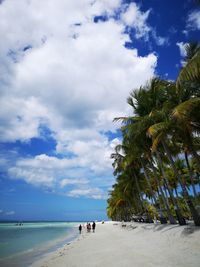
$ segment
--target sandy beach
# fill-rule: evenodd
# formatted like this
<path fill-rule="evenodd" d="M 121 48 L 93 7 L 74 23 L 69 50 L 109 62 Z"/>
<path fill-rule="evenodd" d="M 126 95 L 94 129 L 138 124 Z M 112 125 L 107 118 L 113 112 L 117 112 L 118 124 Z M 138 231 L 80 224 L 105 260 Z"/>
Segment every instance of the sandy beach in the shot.
<path fill-rule="evenodd" d="M 57 251 L 47 255 L 32 265 L 30 267 L 103 267 L 117 266 L 119 267 L 129 267 L 133 266 L 138 267 L 151 267 L 155 266 L 170 267 L 200 267 L 200 228 L 188 225 L 186 226 L 170 225 L 130 223 L 126 224 L 126 227 L 122 227 L 121 223 L 113 222 L 106 222 L 103 224 L 97 224 L 95 233 L 87 233 L 85 228 L 82 233 L 74 242 L 65 245 Z"/>

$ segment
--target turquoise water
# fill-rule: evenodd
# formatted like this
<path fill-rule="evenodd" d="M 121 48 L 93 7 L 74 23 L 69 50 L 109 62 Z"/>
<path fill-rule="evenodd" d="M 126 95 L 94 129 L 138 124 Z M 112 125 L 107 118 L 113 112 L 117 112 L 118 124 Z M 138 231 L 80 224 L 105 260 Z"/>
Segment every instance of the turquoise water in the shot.
<path fill-rule="evenodd" d="M 78 223 L 68 222 L 26 222 L 21 225 L 17 225 L 16 223 L 0 223 L 0 266 L 6 266 L 4 267 L 13 266 L 21 266 L 19 267 L 27 266 L 46 252 L 52 251 L 63 244 L 70 241 L 75 238 L 78 234 L 78 229 L 77 227 Z"/>

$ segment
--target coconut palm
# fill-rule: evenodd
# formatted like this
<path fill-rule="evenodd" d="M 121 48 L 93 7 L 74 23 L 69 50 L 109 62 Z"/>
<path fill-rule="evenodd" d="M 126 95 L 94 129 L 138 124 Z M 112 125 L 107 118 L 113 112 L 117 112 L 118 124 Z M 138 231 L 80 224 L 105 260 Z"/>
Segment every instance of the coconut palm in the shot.
<path fill-rule="evenodd" d="M 200 47 L 198 44 L 197 47 L 188 55 L 187 60 L 188 60 L 185 66 L 183 67 L 178 76 L 176 83 L 177 88 L 180 89 L 180 88 L 184 83 L 188 84 L 188 82 L 192 82 L 197 84 L 198 86 L 200 82 Z M 188 52 L 192 50 L 188 48 Z"/>
<path fill-rule="evenodd" d="M 200 131 L 200 99 L 199 97 L 195 97 L 188 100 L 180 104 L 176 107 L 174 109 L 172 112 L 172 117 L 175 122 L 177 125 L 176 130 L 178 130 L 183 143 L 184 151 L 186 151 L 192 154 L 197 164 L 197 166 L 200 172 L 200 157 L 197 152 L 195 146 L 195 142 L 199 145 L 200 141 L 198 137 L 194 138 L 194 133 L 199 135 Z"/>
<path fill-rule="evenodd" d="M 122 145 L 117 147 L 115 153 L 112 154 L 114 171 L 121 189 L 121 194 L 125 196 L 122 201 L 119 202 L 121 206 L 127 207 L 132 205 L 131 203 L 135 201 L 137 196 L 143 207 L 146 201 L 143 196 L 146 195 L 155 206 L 160 206 L 160 201 L 162 200 L 171 223 L 173 223 L 173 219 L 169 205 L 168 196 L 165 192 L 166 189 L 169 194 L 169 199 L 174 206 L 179 224 L 186 224 L 177 201 L 180 198 L 176 190 L 177 185 L 181 186 L 184 199 L 189 207 L 195 223 L 195 225 L 200 225 L 200 218 L 194 206 L 192 198 L 188 192 L 188 186 L 192 186 L 194 195 L 197 200 L 197 194 L 195 187 L 194 171 L 192 174 L 188 157 L 192 157 L 196 162 L 197 170 L 200 174 L 200 160 L 198 152 L 200 147 L 199 135 L 200 131 L 200 64 L 200 48 L 198 44 L 191 44 L 186 46 L 187 54 L 185 66 L 182 68 L 175 84 L 172 82 L 162 80 L 157 77 L 152 79 L 150 82 L 136 90 L 132 91 L 127 101 L 133 108 L 133 116 L 116 118 L 122 122 L 121 130 L 123 138 Z M 174 158 L 185 152 L 185 159 L 186 163 L 184 173 L 177 168 Z M 169 178 L 166 174 L 166 166 L 170 165 L 174 174 L 173 179 L 173 185 L 170 185 Z M 162 174 L 162 179 L 157 175 L 160 171 Z M 126 174 L 126 179 L 118 178 Z M 173 188 L 176 193 L 176 199 L 173 193 Z M 190 176 L 190 182 L 188 179 L 188 172 Z M 124 153 L 119 153 L 121 148 Z M 131 190 L 132 187 L 137 189 Z M 119 190 L 117 186 L 115 190 Z M 134 191 L 134 194 L 129 193 Z"/>
<path fill-rule="evenodd" d="M 159 120 L 161 115 L 155 108 L 156 107 L 161 108 L 163 104 L 166 100 L 166 95 L 165 91 L 160 89 L 160 87 L 164 90 L 166 86 L 171 87 L 171 83 L 166 82 L 161 80 L 155 77 L 149 84 L 147 84 L 145 88 L 140 88 L 137 92 L 133 91 L 128 99 L 128 103 L 133 107 L 136 114 L 141 117 L 117 118 L 117 120 L 121 119 L 125 125 L 122 130 L 126 133 L 126 139 L 127 135 L 131 141 L 129 145 L 131 153 L 134 151 L 139 150 L 138 156 L 137 156 L 140 160 L 143 171 L 149 188 L 152 196 L 153 194 L 147 173 L 146 168 L 144 162 L 143 164 L 144 158 L 140 155 L 145 154 L 148 158 L 151 153 L 150 149 L 151 145 L 151 140 L 147 138 L 146 132 L 148 128 L 154 121 L 155 113 Z M 171 223 L 175 223 L 175 221 L 170 213 L 169 207 L 166 207 Z M 163 202 L 167 205 L 166 201 Z M 162 194 L 162 195 L 164 199 L 164 194 Z"/>

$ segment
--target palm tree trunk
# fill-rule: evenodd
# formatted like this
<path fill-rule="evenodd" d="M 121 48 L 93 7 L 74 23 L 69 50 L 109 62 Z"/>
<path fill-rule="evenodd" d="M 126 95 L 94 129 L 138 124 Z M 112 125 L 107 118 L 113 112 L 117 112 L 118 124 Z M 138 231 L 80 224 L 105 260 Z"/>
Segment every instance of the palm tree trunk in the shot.
<path fill-rule="evenodd" d="M 138 193 L 141 206 L 142 210 L 141 208 L 142 212 L 145 210 L 143 203 L 143 198 L 141 194 L 141 190 L 138 182 L 138 179 L 134 171 L 133 170 L 133 175 L 135 180 L 136 186 Z"/>
<path fill-rule="evenodd" d="M 188 147 L 192 154 L 196 162 L 197 166 L 197 167 L 200 173 L 200 157 L 194 148 L 193 142 L 191 136 L 189 132 L 187 136 L 188 143 Z"/>
<path fill-rule="evenodd" d="M 196 209 L 195 208 L 191 199 L 183 182 L 182 183 L 182 178 L 180 176 L 176 167 L 173 159 L 170 152 L 168 147 L 164 141 L 162 139 L 162 144 L 165 151 L 169 159 L 175 175 L 177 178 L 182 188 L 183 195 L 189 208 L 195 224 L 196 226 L 200 226 L 200 217 Z"/>
<path fill-rule="evenodd" d="M 162 187 L 160 183 L 159 178 L 157 174 L 156 170 L 152 162 L 151 161 L 150 159 L 150 164 L 152 169 L 157 183 L 160 191 L 161 192 L 161 196 L 166 210 L 168 218 L 171 224 L 175 224 L 177 223 L 175 219 L 171 213 L 168 203 L 167 199 L 165 197 L 164 193 L 162 189 Z M 161 215 L 162 217 L 162 213 L 161 211 Z"/>
<path fill-rule="evenodd" d="M 166 199 L 168 199 L 168 195 L 167 190 L 168 192 L 167 187 L 167 186 L 165 182 L 164 183 L 163 188 L 165 193 Z"/>
<path fill-rule="evenodd" d="M 141 164 L 144 171 L 144 175 L 148 185 L 150 192 L 155 204 L 156 204 L 156 199 L 154 195 L 152 187 L 150 181 L 150 179 L 147 173 L 143 163 L 141 158 L 140 160 Z"/>
<path fill-rule="evenodd" d="M 143 211 L 144 209 L 147 215 L 148 219 L 148 221 L 151 223 L 153 223 L 153 221 L 147 209 L 143 204 L 143 199 L 142 197 L 142 202 L 141 200 Z M 135 179 L 137 188 L 138 188 L 138 189 L 140 195 L 141 192 L 138 181 L 137 176 L 136 177 L 135 172 L 133 172 L 134 174 Z"/>
<path fill-rule="evenodd" d="M 184 218 L 181 213 L 181 211 L 178 204 L 175 199 L 172 191 L 171 190 L 169 185 L 168 182 L 163 166 L 162 161 L 160 155 L 158 151 L 156 151 L 156 155 L 160 166 L 163 177 L 165 184 L 166 185 L 171 199 L 174 206 L 175 211 L 178 221 L 180 225 L 186 225 L 186 222 Z"/>
<path fill-rule="evenodd" d="M 187 166 L 189 173 L 190 178 L 193 191 L 195 201 L 196 205 L 198 204 L 198 200 L 197 193 L 195 188 L 193 174 L 191 169 L 190 166 L 187 153 L 185 150 L 185 153 L 184 153 Z"/>
<path fill-rule="evenodd" d="M 160 155 L 158 151 L 156 151 L 156 155 L 159 163 L 160 165 L 161 170 L 165 184 L 166 184 L 167 188 L 168 191 L 171 199 L 174 206 L 175 211 L 177 219 L 180 225 L 185 225 L 186 223 L 185 219 L 184 219 L 182 214 L 181 213 L 181 209 L 179 207 L 178 203 L 177 203 L 175 198 L 174 197 L 173 193 L 169 185 L 166 174 L 165 173 L 162 162 Z"/>

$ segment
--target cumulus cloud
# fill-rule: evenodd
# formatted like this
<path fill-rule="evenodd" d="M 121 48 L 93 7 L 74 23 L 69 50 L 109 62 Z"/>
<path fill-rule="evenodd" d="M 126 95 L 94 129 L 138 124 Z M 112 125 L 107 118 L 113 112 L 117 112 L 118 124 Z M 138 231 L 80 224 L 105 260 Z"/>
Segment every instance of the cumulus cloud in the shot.
<path fill-rule="evenodd" d="M 7 96 L 9 95 L 3 96 L 0 100 L 0 104 L 3 108 L 0 112 L 1 119 L 0 132 L 0 137 L 2 141 L 13 141 L 20 140 L 24 141 L 28 140 L 33 137 L 39 137 L 40 135 L 39 126 L 45 123 L 48 117 L 48 112 L 46 107 L 39 103 L 39 102 L 36 98 L 31 96 L 27 99 L 17 96 L 13 94 L 12 96 Z"/>
<path fill-rule="evenodd" d="M 85 179 L 77 179 L 69 178 L 67 179 L 63 179 L 60 181 L 60 185 L 62 188 L 67 186 L 68 185 L 76 185 L 85 184 L 89 183 L 89 181 Z"/>
<path fill-rule="evenodd" d="M 134 3 L 124 7 L 120 0 L 89 0 L 73 1 L 59 0 L 29 1 L 21 0 L 16 7 L 14 0 L 3 1 L 0 7 L 0 15 L 1 19 L 0 30 L 4 41 L 0 43 L 0 70 L 3 75 L 0 81 L 1 94 L 0 103 L 0 139 L 5 142 L 13 142 L 17 140 L 27 142 L 34 137 L 41 138 L 41 126 L 47 127 L 50 131 L 57 144 L 54 156 L 38 155 L 32 158 L 19 158 L 14 166 L 9 167 L 9 176 L 14 179 L 22 179 L 34 185 L 59 188 L 70 183 L 72 176 L 75 182 L 70 185 L 76 187 L 88 179 L 92 180 L 92 188 L 98 188 L 97 181 L 102 177 L 105 184 L 110 184 L 112 171 L 110 156 L 115 141 L 109 140 L 105 132 L 110 131 L 114 132 L 118 126 L 112 123 L 114 117 L 128 114 L 126 99 L 130 91 L 144 83 L 154 75 L 157 59 L 156 55 L 152 53 L 142 57 L 138 55 L 137 49 L 129 50 L 124 47 L 125 42 L 130 41 L 128 33 L 124 33 L 127 26 L 137 29 L 135 38 L 147 37 L 151 28 L 146 23 L 151 11 L 141 12 L 138 6 Z M 94 18 L 98 16 L 107 16 L 106 20 L 95 23 Z M 116 10 L 121 10 L 121 19 L 114 19 Z M 75 191 L 71 191 L 70 196 L 81 195 Z M 57 154 L 62 154 L 62 158 L 58 158 Z M 89 189 L 85 190 L 92 197 Z M 160 39 L 160 44 L 164 42 Z M 68 157 L 69 153 L 72 157 Z"/>
<path fill-rule="evenodd" d="M 49 156 L 45 154 L 41 154 L 31 158 L 22 158 L 17 160 L 16 164 L 8 169 L 10 178 L 15 179 L 22 179 L 35 186 L 46 188 L 55 189 L 59 192 L 64 192 L 71 197 L 73 195 L 68 193 L 73 186 L 73 190 L 79 190 L 79 185 L 85 185 L 89 184 L 94 187 L 100 186 L 104 187 L 109 186 L 113 183 L 110 154 L 111 154 L 114 146 L 119 143 L 119 139 L 115 138 L 110 143 L 105 136 L 104 139 L 87 141 L 82 141 L 78 140 L 69 145 L 68 151 L 73 151 L 74 155 L 73 157 L 69 157 L 59 158 L 55 156 Z M 91 197 L 91 193 L 87 196 Z M 65 190 L 60 190 L 60 188 Z"/>
<path fill-rule="evenodd" d="M 141 12 L 139 8 L 136 3 L 131 3 L 128 7 L 124 13 L 122 13 L 121 17 L 125 24 L 131 27 L 134 27 L 136 31 L 136 38 L 140 38 L 141 37 L 146 36 L 146 39 L 148 39 L 147 37 L 151 29 L 147 24 L 147 22 L 146 22 L 149 16 L 150 10 L 149 10 L 145 12 Z"/>
<path fill-rule="evenodd" d="M 93 125 L 102 129 L 110 129 L 113 116 L 121 110 L 126 111 L 126 97 L 131 89 L 138 86 L 153 75 L 156 62 L 156 57 L 153 53 L 141 58 L 137 54 L 137 50 L 129 51 L 124 47 L 124 43 L 129 40 L 129 36 L 123 33 L 124 29 L 123 25 L 118 23 L 111 19 L 105 22 L 93 23 L 94 6 L 89 5 L 90 1 L 84 4 L 85 9 L 82 10 L 82 4 L 73 5 L 66 1 L 60 1 L 58 5 L 53 5 L 54 1 L 50 1 L 46 9 L 42 3 L 40 9 L 34 1 L 29 3 L 22 1 L 20 6 L 16 10 L 11 1 L 7 1 L 1 6 L 7 11 L 6 15 L 2 12 L 8 21 L 13 21 L 21 16 L 22 12 L 26 14 L 22 21 L 17 21 L 17 28 L 10 38 L 6 38 L 2 49 L 7 56 L 8 50 L 12 50 L 17 54 L 22 54 L 18 62 L 12 65 L 12 75 L 8 80 L 9 84 L 4 87 L 2 102 L 7 103 L 1 114 L 2 122 L 1 140 L 24 140 L 39 136 L 38 128 L 41 123 L 46 123 L 56 133 L 63 129 L 77 129 Z M 13 30 L 7 26 L 0 31 L 6 35 Z M 52 21 L 50 14 L 54 11 L 58 17 L 59 21 Z M 94 10 L 104 12 L 107 8 L 106 1 L 103 1 L 105 10 L 100 7 Z M 22 50 L 28 43 L 33 48 L 26 51 Z M 43 34 L 47 37 L 45 42 L 41 42 Z M 37 13 L 38 9 L 42 12 L 39 17 Z M 80 22 L 81 26 L 76 26 L 75 22 Z M 37 32 L 38 27 L 42 33 Z M 66 12 L 71 15 L 66 16 Z"/>
<path fill-rule="evenodd" d="M 108 195 L 108 194 L 103 192 L 103 191 L 98 188 L 86 188 L 84 189 L 75 189 L 70 191 L 67 195 L 71 197 L 86 197 L 84 196 L 89 197 L 95 199 L 107 199 Z"/>
<path fill-rule="evenodd" d="M 46 155 L 39 155 L 34 158 L 30 159 L 24 159 L 17 162 L 17 166 L 9 168 L 9 174 L 11 178 L 16 179 L 22 179 L 31 184 L 37 186 L 52 190 L 55 192 L 64 194 L 70 197 L 85 197 L 97 199 L 103 199 L 107 196 L 107 192 L 99 187 L 106 187 L 110 186 L 113 182 L 111 178 L 111 172 L 98 175 L 88 164 L 80 162 L 77 161 L 75 165 L 74 159 L 59 159 L 55 157 L 50 157 Z M 104 181 L 101 181 L 103 175 L 104 177 Z M 84 178 L 86 176 L 89 178 Z M 69 178 L 62 178 L 67 177 Z"/>
<path fill-rule="evenodd" d="M 151 11 L 150 9 L 144 12 L 141 11 L 139 6 L 135 3 L 134 2 L 129 5 L 126 6 L 125 11 L 121 13 L 121 19 L 124 23 L 127 28 L 128 26 L 130 30 L 134 29 L 135 31 L 135 38 L 139 39 L 140 38 L 144 38 L 145 42 L 149 40 L 150 36 L 152 36 L 157 45 L 160 46 L 167 45 L 168 43 L 168 38 L 159 36 L 154 28 L 148 24 L 147 20 L 148 20 Z"/>
<path fill-rule="evenodd" d="M 151 32 L 154 39 L 157 45 L 160 46 L 168 45 L 169 43 L 169 39 L 166 37 L 162 37 L 157 34 L 155 29 L 151 29 Z"/>
<path fill-rule="evenodd" d="M 181 61 L 181 65 L 184 66 L 185 65 L 185 61 L 182 59 L 185 58 L 187 53 L 185 48 L 188 43 L 178 42 L 176 44 L 179 48 L 180 54 L 182 58 Z"/>
<path fill-rule="evenodd" d="M 200 11 L 198 10 L 196 10 L 192 12 L 188 15 L 186 28 L 188 29 L 186 30 L 200 30 Z"/>
<path fill-rule="evenodd" d="M 184 57 L 186 56 L 186 51 L 185 47 L 187 43 L 179 42 L 178 42 L 175 44 L 179 47 L 180 53 L 181 56 Z"/>

